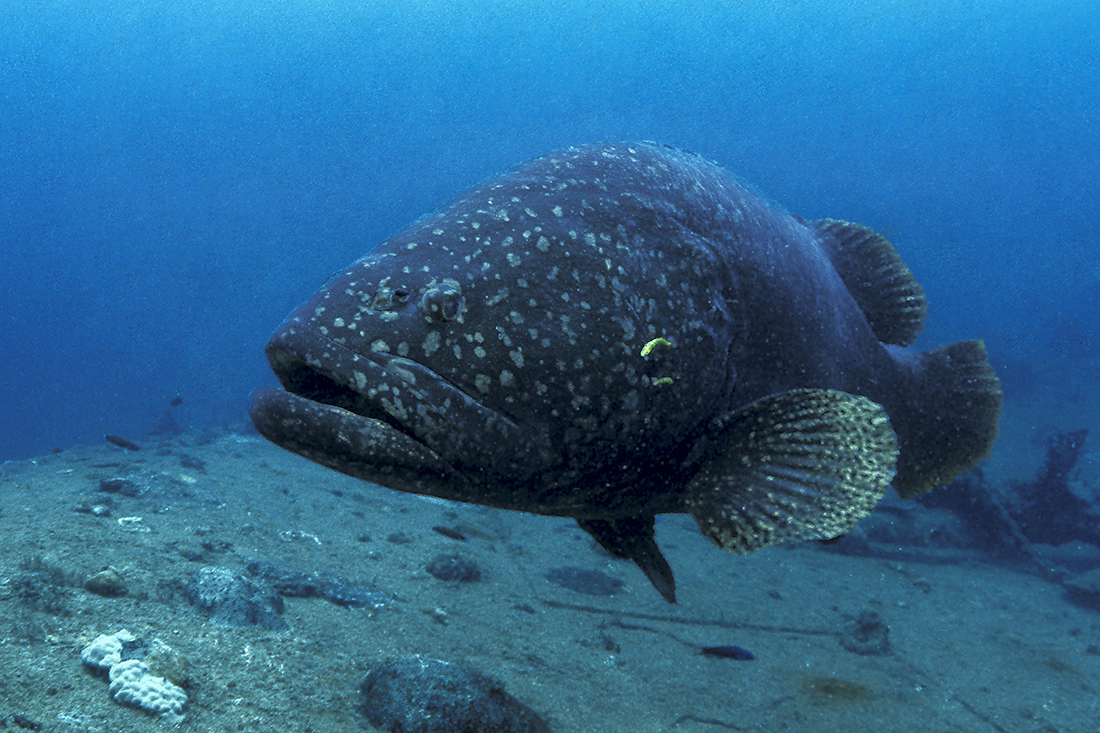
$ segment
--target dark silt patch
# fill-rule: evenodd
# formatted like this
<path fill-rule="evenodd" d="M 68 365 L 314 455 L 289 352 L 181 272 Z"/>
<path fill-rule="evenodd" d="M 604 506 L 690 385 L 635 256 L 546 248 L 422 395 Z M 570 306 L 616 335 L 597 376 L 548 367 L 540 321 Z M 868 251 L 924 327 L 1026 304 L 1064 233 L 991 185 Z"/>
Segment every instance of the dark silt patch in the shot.
<path fill-rule="evenodd" d="M 611 596 L 618 592 L 623 586 L 623 581 L 598 571 L 566 566 L 551 569 L 544 575 L 549 581 L 575 592 L 596 596 Z"/>

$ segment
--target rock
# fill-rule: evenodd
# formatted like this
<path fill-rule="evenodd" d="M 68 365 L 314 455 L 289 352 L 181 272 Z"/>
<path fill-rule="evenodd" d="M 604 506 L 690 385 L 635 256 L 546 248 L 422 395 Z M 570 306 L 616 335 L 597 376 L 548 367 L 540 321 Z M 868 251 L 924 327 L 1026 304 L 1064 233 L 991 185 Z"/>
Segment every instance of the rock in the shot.
<path fill-rule="evenodd" d="M 480 569 L 474 562 L 459 555 L 449 554 L 441 554 L 434 558 L 426 567 L 427 571 L 438 579 L 446 581 L 469 582 L 480 580 L 481 575 Z"/>
<path fill-rule="evenodd" d="M 94 672 L 106 674 L 111 667 L 123 661 L 125 652 L 128 659 L 132 656 L 127 652 L 140 643 L 133 634 L 124 628 L 112 635 L 100 635 L 90 644 L 81 651 L 81 661 Z"/>
<path fill-rule="evenodd" d="M 282 630 L 289 627 L 281 617 L 284 607 L 282 597 L 265 582 L 248 578 L 227 567 L 215 566 L 201 569 L 195 579 L 187 588 L 186 595 L 190 602 L 209 614 L 212 621 L 231 626 L 255 625 L 268 630 Z"/>
<path fill-rule="evenodd" d="M 150 673 L 148 666 L 142 661 L 134 659 L 121 662 L 111 667 L 109 674 L 110 681 L 109 692 L 116 702 L 154 714 L 171 723 L 181 723 L 187 703 L 187 695 L 182 689 L 165 679 Z"/>
<path fill-rule="evenodd" d="M 186 680 L 186 661 L 177 653 L 162 642 L 154 641 L 146 659 L 146 645 L 125 628 L 113 634 L 99 636 L 81 652 L 81 661 L 93 672 L 109 679 L 109 692 L 116 702 L 143 710 L 174 724 L 181 722 L 187 703 L 187 696 L 182 688 L 167 678 L 169 673 Z M 156 669 L 168 670 L 164 677 L 152 673 L 150 664 Z"/>
<path fill-rule="evenodd" d="M 1064 586 L 1067 599 L 1072 602 L 1083 607 L 1100 611 L 1100 567 L 1083 573 L 1076 575 L 1065 581 Z"/>
<path fill-rule="evenodd" d="M 280 595 L 295 597 L 319 597 L 346 608 L 353 609 L 377 609 L 387 604 L 389 599 L 383 592 L 372 586 L 357 584 L 341 576 L 319 573 L 310 574 L 290 571 L 262 561 L 251 561 L 247 567 L 249 573 L 269 583 Z"/>
<path fill-rule="evenodd" d="M 1073 540 L 1056 546 L 1035 543 L 1034 547 L 1037 554 L 1045 563 L 1063 568 L 1070 573 L 1084 573 L 1100 565 L 1100 547 L 1077 540 Z"/>
<path fill-rule="evenodd" d="M 145 493 L 148 487 L 137 483 L 131 479 L 119 477 L 115 477 L 101 480 L 98 487 L 99 492 L 110 494 L 117 494 L 128 497 L 138 497 Z"/>
<path fill-rule="evenodd" d="M 170 682 L 182 688 L 193 686 L 193 680 L 190 673 L 190 664 L 187 658 L 179 652 L 158 639 L 154 639 L 143 660 L 148 666 L 151 673 L 164 678 Z"/>
<path fill-rule="evenodd" d="M 84 588 L 88 591 L 104 597 L 119 597 L 127 594 L 128 590 L 124 581 L 117 571 L 112 568 L 108 568 L 90 576 L 84 583 Z"/>
<path fill-rule="evenodd" d="M 847 650 L 860 655 L 884 655 L 890 653 L 889 636 L 889 628 L 875 611 L 866 610 L 859 613 L 840 633 L 839 638 L 840 644 Z"/>
<path fill-rule="evenodd" d="M 362 685 L 363 702 L 362 711 L 372 725 L 392 733 L 549 733 L 550 729 L 536 714 L 506 692 L 501 685 L 467 665 L 414 655 L 385 661 L 370 674 Z"/>

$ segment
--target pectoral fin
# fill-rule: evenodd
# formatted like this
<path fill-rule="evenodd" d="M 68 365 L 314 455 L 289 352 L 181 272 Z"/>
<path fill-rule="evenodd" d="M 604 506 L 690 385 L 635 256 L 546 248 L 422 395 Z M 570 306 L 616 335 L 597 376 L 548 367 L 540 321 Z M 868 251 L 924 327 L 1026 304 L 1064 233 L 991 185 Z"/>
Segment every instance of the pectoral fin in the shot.
<path fill-rule="evenodd" d="M 849 530 L 861 518 L 869 513 L 885 492 L 894 475 L 898 450 L 895 436 L 883 407 L 866 398 L 832 390 L 798 389 L 765 398 L 710 426 L 717 433 L 715 457 L 706 462 L 689 483 L 685 496 L 686 508 L 695 518 L 702 532 L 723 549 L 743 553 L 781 542 L 832 538 Z"/>

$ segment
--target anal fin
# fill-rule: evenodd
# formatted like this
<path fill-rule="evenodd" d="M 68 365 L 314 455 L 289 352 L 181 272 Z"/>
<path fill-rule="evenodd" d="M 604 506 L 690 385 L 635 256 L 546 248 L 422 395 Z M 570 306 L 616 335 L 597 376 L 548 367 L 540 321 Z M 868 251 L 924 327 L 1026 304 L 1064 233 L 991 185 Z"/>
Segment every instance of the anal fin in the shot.
<path fill-rule="evenodd" d="M 634 561 L 666 601 L 675 604 L 675 581 L 672 570 L 656 543 L 654 533 L 654 516 L 618 519 L 613 520 L 577 519 L 578 525 L 595 539 L 601 546 L 615 557 Z"/>

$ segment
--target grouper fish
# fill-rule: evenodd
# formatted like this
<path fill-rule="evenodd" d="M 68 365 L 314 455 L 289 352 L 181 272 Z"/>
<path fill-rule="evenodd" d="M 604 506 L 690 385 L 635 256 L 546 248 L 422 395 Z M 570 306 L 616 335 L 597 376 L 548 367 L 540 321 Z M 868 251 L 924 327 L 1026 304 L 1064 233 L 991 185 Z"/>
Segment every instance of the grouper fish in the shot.
<path fill-rule="evenodd" d="M 722 548 L 743 554 L 778 542 L 835 538 L 868 514 L 890 486 L 906 499 L 947 481 L 990 453 L 1003 397 L 981 341 L 962 341 L 919 353 L 910 346 L 925 323 L 925 294 L 889 242 L 870 229 L 844 221 L 799 219 L 762 200 L 719 167 L 694 154 L 647 142 L 577 147 L 546 155 L 461 195 L 438 213 L 421 219 L 336 275 L 280 325 L 265 350 L 281 388 L 259 387 L 250 398 L 250 415 L 261 435 L 317 463 L 395 490 L 572 519 L 612 555 L 633 560 L 667 601 L 675 602 L 674 574 L 655 541 L 655 515 L 688 512 L 705 535 Z"/>

